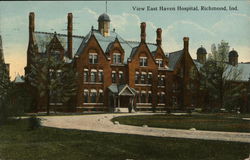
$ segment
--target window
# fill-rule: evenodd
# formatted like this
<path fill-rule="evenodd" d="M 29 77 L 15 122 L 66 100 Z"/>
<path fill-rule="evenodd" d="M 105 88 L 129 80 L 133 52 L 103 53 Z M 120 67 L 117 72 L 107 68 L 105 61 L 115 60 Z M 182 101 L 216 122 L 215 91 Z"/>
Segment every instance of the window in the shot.
<path fill-rule="evenodd" d="M 135 84 L 139 84 L 139 72 L 136 72 L 135 77 Z"/>
<path fill-rule="evenodd" d="M 103 103 L 103 90 L 100 89 L 99 92 L 99 97 L 98 95 L 99 99 L 98 97 L 98 103 Z"/>
<path fill-rule="evenodd" d="M 89 90 L 88 92 L 88 90 L 84 90 L 84 103 L 88 103 Z"/>
<path fill-rule="evenodd" d="M 159 68 L 163 67 L 163 60 L 161 59 L 156 59 L 156 63 L 157 63 Z"/>
<path fill-rule="evenodd" d="M 165 86 L 165 75 L 158 75 L 158 86 Z"/>
<path fill-rule="evenodd" d="M 149 72 L 148 75 L 148 84 L 152 84 L 152 72 Z"/>
<path fill-rule="evenodd" d="M 123 83 L 124 79 L 123 72 L 121 71 L 120 70 L 118 75 L 119 79 L 119 83 Z"/>
<path fill-rule="evenodd" d="M 121 62 L 121 54 L 119 53 L 114 53 L 113 56 L 113 64 L 120 64 Z"/>
<path fill-rule="evenodd" d="M 146 72 L 142 72 L 141 77 L 141 84 L 146 84 Z"/>
<path fill-rule="evenodd" d="M 140 66 L 147 66 L 148 65 L 147 62 L 147 57 L 140 57 Z"/>
<path fill-rule="evenodd" d="M 114 71 L 112 71 L 112 77 L 111 75 L 112 79 L 112 83 L 116 83 L 116 72 Z"/>
<path fill-rule="evenodd" d="M 158 92 L 158 103 L 162 104 L 163 102 L 164 104 L 165 98 L 165 93 L 163 92 Z"/>
<path fill-rule="evenodd" d="M 177 105 L 177 97 L 173 96 L 172 99 L 172 101 L 173 105 Z"/>
<path fill-rule="evenodd" d="M 88 82 L 88 78 L 89 74 L 88 69 L 84 69 L 84 82 Z"/>
<path fill-rule="evenodd" d="M 89 63 L 92 64 L 97 64 L 98 62 L 98 58 L 97 53 L 89 53 Z"/>
<path fill-rule="evenodd" d="M 140 97 L 141 103 L 146 103 L 146 96 L 147 96 L 145 91 L 141 91 L 141 99 Z"/>
<path fill-rule="evenodd" d="M 99 70 L 98 75 L 99 82 L 103 82 L 103 70 Z"/>
<path fill-rule="evenodd" d="M 97 73 L 96 70 L 91 70 L 91 75 L 90 79 L 91 77 L 91 82 L 96 82 Z"/>
<path fill-rule="evenodd" d="M 152 96 L 151 91 L 148 91 L 148 103 L 152 103 Z"/>
<path fill-rule="evenodd" d="M 94 90 L 91 90 L 90 97 L 91 99 L 91 103 L 96 103 L 96 100 L 97 94 L 96 90 L 92 89 Z"/>

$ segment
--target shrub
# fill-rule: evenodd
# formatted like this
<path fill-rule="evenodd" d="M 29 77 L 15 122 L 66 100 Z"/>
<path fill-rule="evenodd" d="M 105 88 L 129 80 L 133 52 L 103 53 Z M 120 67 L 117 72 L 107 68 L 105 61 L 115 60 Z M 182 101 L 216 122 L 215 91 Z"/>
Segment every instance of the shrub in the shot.
<path fill-rule="evenodd" d="M 40 119 L 35 116 L 31 116 L 29 119 L 29 129 L 32 130 L 39 128 L 41 125 L 41 119 Z"/>

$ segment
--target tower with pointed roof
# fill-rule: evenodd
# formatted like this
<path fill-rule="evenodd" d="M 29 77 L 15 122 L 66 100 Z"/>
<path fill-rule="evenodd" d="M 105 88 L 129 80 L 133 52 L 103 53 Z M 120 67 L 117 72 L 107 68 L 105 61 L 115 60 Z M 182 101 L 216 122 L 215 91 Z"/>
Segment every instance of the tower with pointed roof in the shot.
<path fill-rule="evenodd" d="M 6 64 L 4 58 L 4 54 L 3 49 L 2 38 L 0 34 L 0 74 L 1 74 L 5 72 L 6 72 L 9 77 L 9 64 Z"/>

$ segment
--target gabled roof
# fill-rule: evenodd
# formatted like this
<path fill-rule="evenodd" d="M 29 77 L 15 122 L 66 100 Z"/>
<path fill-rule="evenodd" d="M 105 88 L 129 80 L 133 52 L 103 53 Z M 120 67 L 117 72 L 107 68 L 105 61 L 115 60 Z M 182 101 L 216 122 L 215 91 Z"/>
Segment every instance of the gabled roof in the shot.
<path fill-rule="evenodd" d="M 46 50 L 46 46 L 49 44 L 55 33 L 43 32 L 34 32 L 34 34 L 35 42 L 38 47 L 38 52 L 40 53 L 44 53 Z M 73 47 L 72 52 L 74 56 L 84 38 L 83 36 L 79 36 L 73 35 L 72 37 L 73 43 Z M 67 51 L 67 36 L 66 34 L 62 34 L 56 33 L 56 35 L 58 39 L 61 43 L 64 48 L 65 51 Z"/>
<path fill-rule="evenodd" d="M 24 80 L 18 73 L 14 80 L 14 83 L 24 83 Z"/>
<path fill-rule="evenodd" d="M 117 37 L 117 39 L 121 45 L 121 46 L 123 49 L 125 54 L 124 57 L 124 61 L 125 65 L 127 63 L 127 59 L 133 55 L 133 48 L 139 46 L 140 42 L 132 41 L 127 41 L 122 38 L 119 34 L 114 31 L 110 31 L 110 35 L 105 37 L 97 30 L 92 30 L 86 35 L 84 40 L 82 40 L 82 42 L 77 52 L 78 55 L 81 54 L 83 49 L 86 45 L 92 33 L 94 35 L 101 47 L 104 53 L 108 51 L 112 45 L 112 44 L 115 40 Z M 151 52 L 156 50 L 157 48 L 156 44 L 151 43 L 147 43 L 148 47 Z"/>
<path fill-rule="evenodd" d="M 118 84 L 113 84 L 109 86 L 108 89 L 114 94 L 118 95 L 122 94 L 122 92 L 126 89 L 128 89 L 134 96 L 136 93 L 136 91 L 132 88 L 130 87 L 126 84 L 116 85 Z"/>
<path fill-rule="evenodd" d="M 181 50 L 177 51 L 169 53 L 169 62 L 168 66 L 170 70 L 174 70 L 178 61 L 180 60 L 184 52 L 182 51 L 184 50 Z"/>

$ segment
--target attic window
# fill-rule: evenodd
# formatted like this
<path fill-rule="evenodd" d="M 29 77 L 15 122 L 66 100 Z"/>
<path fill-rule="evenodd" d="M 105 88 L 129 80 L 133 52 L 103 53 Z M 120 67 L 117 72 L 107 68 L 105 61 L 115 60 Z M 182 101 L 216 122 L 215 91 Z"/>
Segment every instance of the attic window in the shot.
<path fill-rule="evenodd" d="M 121 54 L 119 53 L 113 53 L 113 64 L 120 64 L 121 62 Z"/>
<path fill-rule="evenodd" d="M 98 62 L 98 58 L 97 53 L 89 53 L 89 63 L 92 64 L 97 64 Z"/>
<path fill-rule="evenodd" d="M 140 57 L 140 66 L 147 66 L 148 65 L 147 58 L 148 57 Z"/>
<path fill-rule="evenodd" d="M 159 68 L 163 67 L 163 60 L 161 59 L 156 59 L 156 63 L 157 63 Z"/>

